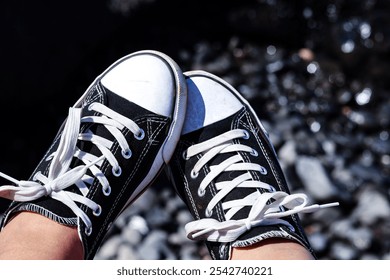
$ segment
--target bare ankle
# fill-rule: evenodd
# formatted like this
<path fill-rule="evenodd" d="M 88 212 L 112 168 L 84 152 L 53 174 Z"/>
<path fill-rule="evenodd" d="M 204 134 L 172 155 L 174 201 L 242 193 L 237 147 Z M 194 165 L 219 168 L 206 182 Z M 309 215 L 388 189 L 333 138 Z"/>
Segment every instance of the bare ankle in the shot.
<path fill-rule="evenodd" d="M 13 217 L 2 231 L 0 241 L 0 259 L 83 259 L 83 251 L 81 243 L 78 237 L 77 228 L 73 227 L 64 226 L 36 213 L 28 212 L 20 212 Z"/>
<path fill-rule="evenodd" d="M 237 247 L 233 248 L 231 260 L 248 259 L 256 260 L 254 259 L 271 260 L 285 260 L 289 259 L 302 260 L 307 260 L 314 259 L 312 254 L 308 250 L 298 243 L 294 241 L 286 239 L 278 238 L 272 238 L 260 242 L 248 247 Z"/>

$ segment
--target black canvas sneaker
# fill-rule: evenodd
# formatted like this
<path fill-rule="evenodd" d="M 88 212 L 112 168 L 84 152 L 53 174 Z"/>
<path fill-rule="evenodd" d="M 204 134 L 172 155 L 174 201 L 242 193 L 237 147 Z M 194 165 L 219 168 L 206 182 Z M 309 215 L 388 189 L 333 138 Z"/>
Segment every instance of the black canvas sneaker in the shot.
<path fill-rule="evenodd" d="M 185 228 L 188 238 L 195 240 L 204 240 L 213 259 L 230 259 L 232 247 L 245 247 L 269 238 L 279 237 L 297 241 L 313 253 L 312 249 L 303 230 L 297 213 L 314 211 L 322 207 L 333 206 L 337 204 L 317 205 L 308 206 L 308 198 L 303 194 L 290 194 L 275 152 L 267 133 L 249 103 L 230 85 L 218 77 L 203 71 L 191 71 L 184 74 L 187 80 L 188 102 L 186 117 L 181 138 L 174 155 L 167 169 L 170 177 L 179 195 L 187 205 L 195 220 L 187 224 Z"/>
<path fill-rule="evenodd" d="M 178 142 L 184 120 L 186 107 L 186 84 L 182 72 L 173 60 L 160 52 L 146 50 L 133 53 L 120 59 L 113 64 L 94 81 L 79 100 L 69 110 L 68 116 L 47 152 L 28 181 L 19 181 L 4 174 L 0 174 L 16 185 L 0 187 L 0 196 L 14 200 L 4 216 L 1 227 L 3 228 L 14 213 L 21 211 L 30 211 L 39 213 L 61 224 L 78 227 L 79 236 L 84 246 L 84 259 L 93 259 L 109 228 L 121 212 L 130 204 L 150 185 L 170 159 Z"/>

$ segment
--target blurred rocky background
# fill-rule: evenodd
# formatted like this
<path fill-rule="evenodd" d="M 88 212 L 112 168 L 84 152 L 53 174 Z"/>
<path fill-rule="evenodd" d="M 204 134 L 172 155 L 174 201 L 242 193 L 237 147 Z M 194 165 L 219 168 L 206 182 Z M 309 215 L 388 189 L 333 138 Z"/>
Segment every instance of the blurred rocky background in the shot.
<path fill-rule="evenodd" d="M 183 70 L 204 69 L 224 78 L 239 90 L 252 104 L 269 132 L 278 154 L 292 192 L 306 192 L 314 203 L 340 201 L 340 206 L 301 216 L 306 231 L 319 259 L 390 259 L 390 101 L 389 97 L 390 77 L 389 55 L 390 37 L 390 0 L 317 1 L 313 0 L 248 0 L 232 1 L 132 0 L 34 1 L 20 0 L 2 2 L 0 12 L 1 119 L 0 171 L 19 179 L 27 179 L 43 155 L 67 113 L 67 108 L 73 104 L 98 74 L 117 59 L 131 52 L 143 49 L 156 49 L 164 52 L 176 60 Z M 209 259 L 208 253 L 203 244 L 187 240 L 183 227 L 191 218 L 187 210 L 163 174 L 117 221 L 95 259 Z M 0 214 L 9 202 L 0 199 Z"/>

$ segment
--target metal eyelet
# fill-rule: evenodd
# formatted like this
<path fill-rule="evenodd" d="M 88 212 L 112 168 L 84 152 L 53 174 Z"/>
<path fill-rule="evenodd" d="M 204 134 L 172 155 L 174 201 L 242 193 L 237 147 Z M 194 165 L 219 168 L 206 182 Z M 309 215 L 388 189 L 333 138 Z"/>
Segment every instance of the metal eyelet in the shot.
<path fill-rule="evenodd" d="M 122 170 L 119 165 L 115 170 L 114 166 L 112 169 L 112 172 L 114 176 L 119 177 L 121 175 L 122 171 Z"/>
<path fill-rule="evenodd" d="M 258 156 L 258 152 L 254 149 L 250 152 L 251 155 L 257 157 Z"/>
<path fill-rule="evenodd" d="M 260 167 L 260 172 L 262 175 L 266 175 L 268 173 L 267 169 L 261 166 Z"/>
<path fill-rule="evenodd" d="M 134 134 L 134 136 L 137 140 L 141 140 L 144 139 L 145 135 L 145 133 L 143 129 L 140 129 L 140 133 L 137 135 L 138 134 Z"/>
<path fill-rule="evenodd" d="M 192 179 L 196 179 L 198 177 L 199 173 L 197 173 L 193 170 L 192 169 L 190 175 Z"/>
<path fill-rule="evenodd" d="M 198 192 L 197 192 L 199 197 L 203 197 L 205 194 L 206 192 L 203 188 L 203 190 L 199 188 L 198 187 Z"/>
<path fill-rule="evenodd" d="M 127 150 L 123 150 L 121 151 L 123 158 L 128 159 L 132 156 L 132 151 L 129 149 L 125 149 Z"/>
<path fill-rule="evenodd" d="M 187 150 L 185 150 L 184 152 L 183 150 L 182 156 L 184 160 L 189 160 L 189 157 L 187 157 Z"/>
<path fill-rule="evenodd" d="M 54 154 L 52 154 L 48 156 L 45 160 L 46 162 L 50 161 L 54 158 Z"/>
<path fill-rule="evenodd" d="M 92 104 L 89 104 L 88 109 L 87 107 L 88 111 L 92 111 L 94 109 L 92 107 L 94 103 L 90 103 Z"/>
<path fill-rule="evenodd" d="M 205 215 L 208 219 L 209 218 L 212 216 L 213 212 L 213 211 L 208 209 L 207 207 L 205 211 Z"/>
<path fill-rule="evenodd" d="M 86 227 L 84 232 L 85 232 L 86 235 L 89 236 L 92 234 L 92 226 L 90 227 Z"/>
<path fill-rule="evenodd" d="M 97 209 L 93 211 L 93 215 L 96 216 L 100 216 L 102 212 L 102 209 L 100 205 L 99 204 Z"/>
<path fill-rule="evenodd" d="M 243 139 L 249 139 L 250 137 L 250 135 L 248 131 L 246 130 L 244 130 L 244 134 Z"/>
<path fill-rule="evenodd" d="M 103 193 L 105 196 L 109 196 L 111 193 L 111 188 L 109 185 L 105 190 L 103 187 Z"/>

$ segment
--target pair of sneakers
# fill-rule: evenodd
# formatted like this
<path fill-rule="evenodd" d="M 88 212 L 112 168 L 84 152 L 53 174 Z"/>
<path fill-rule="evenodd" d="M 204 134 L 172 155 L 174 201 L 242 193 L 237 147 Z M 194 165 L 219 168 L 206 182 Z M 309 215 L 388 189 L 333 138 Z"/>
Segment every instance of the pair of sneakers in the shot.
<path fill-rule="evenodd" d="M 29 211 L 41 214 L 61 224 L 77 227 L 84 251 L 84 259 L 93 259 L 115 219 L 148 187 L 165 167 L 177 193 L 187 205 L 195 220 L 186 225 L 187 238 L 205 241 L 213 259 L 229 259 L 232 247 L 246 247 L 268 238 L 280 237 L 297 241 L 308 249 L 312 250 L 299 221 L 298 212 L 307 212 L 332 205 L 308 205 L 308 198 L 303 194 L 290 194 L 273 147 L 264 128 L 248 102 L 230 85 L 218 77 L 203 71 L 191 71 L 183 74 L 178 65 L 167 55 L 153 50 L 144 50 L 127 55 L 114 63 L 95 80 L 76 103 L 69 109 L 69 113 L 50 147 L 28 181 L 20 181 L 2 173 L 0 175 L 14 184 L 0 186 L 0 197 L 14 200 L 4 215 L 1 225 L 2 229 L 14 214 L 21 211 Z"/>

